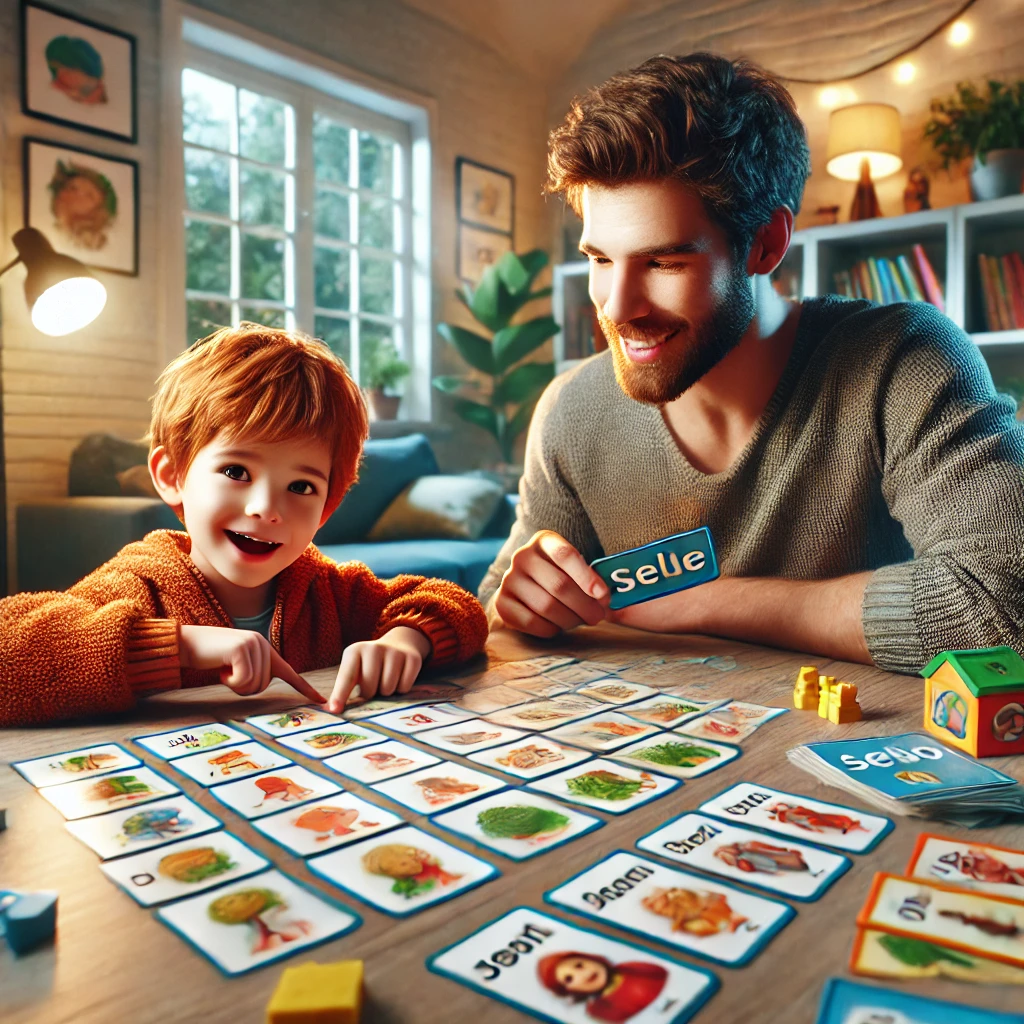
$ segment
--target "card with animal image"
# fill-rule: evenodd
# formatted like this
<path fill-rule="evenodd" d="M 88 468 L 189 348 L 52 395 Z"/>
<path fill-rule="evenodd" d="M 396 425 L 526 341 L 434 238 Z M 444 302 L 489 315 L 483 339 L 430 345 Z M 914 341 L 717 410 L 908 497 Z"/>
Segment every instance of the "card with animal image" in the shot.
<path fill-rule="evenodd" d="M 267 859 L 227 832 L 219 831 L 199 837 L 176 842 L 163 847 L 109 861 L 99 866 L 106 876 L 125 891 L 142 906 L 152 906 L 195 894 L 258 872 L 273 866 Z"/>
<path fill-rule="evenodd" d="M 742 753 L 738 747 L 663 732 L 615 751 L 610 757 L 623 763 L 646 767 L 680 779 L 695 778 L 715 770 L 736 759 Z"/>
<path fill-rule="evenodd" d="M 415 827 L 407 826 L 384 835 L 364 840 L 307 860 L 307 866 L 314 872 L 358 899 L 389 915 L 403 917 L 445 901 L 481 885 L 500 874 L 491 864 Z"/>
<path fill-rule="evenodd" d="M 118 744 L 102 744 L 28 760 L 12 763 L 12 767 L 33 786 L 41 788 L 87 778 L 140 765 L 140 760 Z"/>
<path fill-rule="evenodd" d="M 525 703 L 532 699 L 530 694 L 508 685 L 498 684 L 479 690 L 468 690 L 453 705 L 477 715 L 489 714 L 510 707 Z"/>
<path fill-rule="evenodd" d="M 345 752 L 326 759 L 323 764 L 335 771 L 366 785 L 370 785 L 437 764 L 441 761 L 439 757 L 395 740 L 388 740 L 369 748 Z"/>
<path fill-rule="evenodd" d="M 704 871 L 801 901 L 816 901 L 853 863 L 846 856 L 792 840 L 779 840 L 747 828 L 732 825 L 699 813 L 686 812 L 635 842 L 639 849 Z"/>
<path fill-rule="evenodd" d="M 253 827 L 273 841 L 301 857 L 305 857 L 367 838 L 372 835 L 403 825 L 405 820 L 393 813 L 345 791 L 333 796 L 282 811 L 253 821 Z"/>
<path fill-rule="evenodd" d="M 280 769 L 276 769 L 262 774 L 213 787 L 210 793 L 220 802 L 243 817 L 250 819 L 258 818 L 292 805 L 302 804 L 340 792 L 342 788 L 337 782 L 297 765 L 292 764 Z"/>
<path fill-rule="evenodd" d="M 527 736 L 523 739 L 468 755 L 471 761 L 523 779 L 539 778 L 590 759 L 590 753 L 582 749 L 565 746 L 545 736 Z"/>
<path fill-rule="evenodd" d="M 178 793 L 178 787 L 145 765 L 114 773 L 43 788 L 37 791 L 68 820 L 82 818 L 136 806 Z"/>
<path fill-rule="evenodd" d="M 481 719 L 470 719 L 458 724 L 431 729 L 418 733 L 416 737 L 418 741 L 442 750 L 463 755 L 520 739 L 528 735 L 523 731 L 496 725 Z"/>
<path fill-rule="evenodd" d="M 585 717 L 606 707 L 599 700 L 571 693 L 567 693 L 548 699 L 536 700 L 487 715 L 488 721 L 501 725 L 535 731 L 546 731 L 565 723 Z"/>
<path fill-rule="evenodd" d="M 829 803 L 749 782 L 740 782 L 701 804 L 699 809 L 723 820 L 796 838 L 849 852 L 864 853 L 874 848 L 895 827 L 890 819 L 842 805 Z"/>
<path fill-rule="evenodd" d="M 272 869 L 213 891 L 188 898 L 157 910 L 156 916 L 229 976 L 240 975 L 349 933 L 363 922 L 358 915 L 276 870 Z"/>
<path fill-rule="evenodd" d="M 657 689 L 641 684 L 626 682 L 613 677 L 603 679 L 577 687 L 575 692 L 587 696 L 592 697 L 606 704 L 621 705 L 629 704 L 657 694 Z"/>
<path fill-rule="evenodd" d="M 458 805 L 504 788 L 507 783 L 492 775 L 452 762 L 445 762 L 438 766 L 419 770 L 379 784 L 374 787 L 375 791 L 421 814 L 430 814 L 440 810 Z"/>
<path fill-rule="evenodd" d="M 664 866 L 647 858 L 617 850 L 544 895 L 545 901 L 554 905 L 727 966 L 740 966 L 751 961 L 795 915 L 795 911 L 782 901 L 751 894 L 733 886 L 682 869 Z"/>
<path fill-rule="evenodd" d="M 185 796 L 180 794 L 170 798 L 154 802 L 138 809 L 132 808 L 66 822 L 65 826 L 69 832 L 99 855 L 104 860 L 158 847 L 181 839 L 193 837 L 222 827 L 222 821 Z"/>
<path fill-rule="evenodd" d="M 565 921 L 523 905 L 512 910 L 427 959 L 428 969 L 539 1019 L 560 1024 L 592 1024 L 596 1021 L 625 1022 L 632 1024 L 685 1024 L 718 989 L 718 980 L 710 971 L 678 961 L 673 957 Z"/>
<path fill-rule="evenodd" d="M 556 728 L 550 731 L 549 735 L 557 741 L 575 745 L 598 752 L 604 752 L 614 750 L 647 736 L 655 735 L 659 731 L 654 727 L 637 721 L 617 712 L 605 712 L 591 715 L 585 718 Z"/>
<path fill-rule="evenodd" d="M 742 742 L 768 721 L 786 712 L 784 708 L 768 707 L 736 701 L 731 701 L 722 706 L 690 720 L 677 728 L 678 732 L 698 738 L 736 743 Z"/>
<path fill-rule="evenodd" d="M 670 729 L 728 703 L 724 700 L 705 701 L 681 697 L 665 693 L 660 694 L 622 708 L 622 713 L 630 717 L 662 729 Z"/>
<path fill-rule="evenodd" d="M 250 716 L 243 720 L 249 724 L 273 737 L 287 736 L 311 729 L 344 724 L 344 719 L 314 706 L 300 706 L 280 712 Z"/>
<path fill-rule="evenodd" d="M 473 713 L 448 704 L 426 706 L 418 706 L 391 712 L 374 717 L 373 722 L 374 727 L 382 727 L 401 734 L 410 735 L 429 729 L 455 724 L 474 718 Z"/>
<path fill-rule="evenodd" d="M 204 787 L 208 787 L 293 764 L 286 755 L 255 741 L 236 745 L 231 744 L 213 751 L 192 755 L 175 760 L 172 766 Z"/>
<path fill-rule="evenodd" d="M 250 735 L 223 723 L 212 722 L 184 727 L 170 731 L 134 737 L 132 741 L 156 756 L 166 760 L 172 760 L 188 755 L 225 746 L 230 743 L 236 744 L 252 741 Z"/>
<path fill-rule="evenodd" d="M 559 799 L 592 807 L 615 814 L 622 814 L 654 799 L 660 798 L 681 784 L 678 780 L 654 773 L 623 766 L 609 760 L 593 759 L 581 765 L 529 782 L 528 788 L 554 796 Z"/>
<path fill-rule="evenodd" d="M 386 740 L 387 736 L 364 726 L 355 726 L 345 722 L 340 725 L 317 729 L 291 736 L 280 737 L 277 742 L 284 746 L 313 758 L 324 759 L 342 752 L 380 743 Z"/>
<path fill-rule="evenodd" d="M 977 841 L 958 839 L 925 833 L 919 836 L 906 871 L 907 876 L 925 878 L 1016 899 L 1024 900 L 1024 852 Z"/>
<path fill-rule="evenodd" d="M 452 832 L 514 860 L 524 860 L 544 853 L 603 826 L 602 820 L 557 803 L 545 797 L 517 788 L 502 791 L 434 816 L 430 820 L 434 825 Z"/>

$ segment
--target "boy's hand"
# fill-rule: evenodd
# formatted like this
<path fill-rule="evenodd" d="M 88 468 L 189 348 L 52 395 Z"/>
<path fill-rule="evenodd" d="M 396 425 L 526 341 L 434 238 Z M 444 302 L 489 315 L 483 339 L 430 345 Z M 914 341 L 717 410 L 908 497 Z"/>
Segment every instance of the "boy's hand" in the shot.
<path fill-rule="evenodd" d="M 356 642 L 345 648 L 328 709 L 336 714 L 342 711 L 352 690 L 358 685 L 363 698 L 370 699 L 377 695 L 385 696 L 408 692 L 414 683 L 426 658 L 431 652 L 431 643 L 421 631 L 410 627 L 397 626 L 375 641 Z"/>
<path fill-rule="evenodd" d="M 179 655 L 182 666 L 197 669 L 219 669 L 222 683 L 238 694 L 245 696 L 260 693 L 267 688 L 274 677 L 281 678 L 313 703 L 323 703 L 326 699 L 287 663 L 262 635 L 253 631 L 222 627 L 184 625 L 179 627 Z"/>

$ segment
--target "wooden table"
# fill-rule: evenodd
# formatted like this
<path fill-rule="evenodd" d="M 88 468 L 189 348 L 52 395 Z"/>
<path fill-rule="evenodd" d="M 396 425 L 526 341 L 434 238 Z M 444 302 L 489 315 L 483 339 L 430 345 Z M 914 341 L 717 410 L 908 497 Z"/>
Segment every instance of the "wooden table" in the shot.
<path fill-rule="evenodd" d="M 543 907 L 542 894 L 613 850 L 632 848 L 636 838 L 743 778 L 825 799 L 854 804 L 844 792 L 824 787 L 785 760 L 787 748 L 816 739 L 902 733 L 920 728 L 923 681 L 862 667 L 818 661 L 819 668 L 860 685 L 864 721 L 838 730 L 811 713 L 793 711 L 770 722 L 746 741 L 742 758 L 630 813 L 609 819 L 605 828 L 521 864 L 487 852 L 503 876 L 457 898 L 403 920 L 391 919 L 333 889 L 190 781 L 168 771 L 187 794 L 225 819 L 227 827 L 292 875 L 358 910 L 365 922 L 356 932 L 285 962 L 364 958 L 369 1002 L 363 1021 L 397 1024 L 485 1021 L 490 1024 L 527 1020 L 521 1013 L 425 970 L 424 958 L 519 904 Z M 279 962 L 239 979 L 228 979 L 99 872 L 95 854 L 65 831 L 60 815 L 6 764 L 0 770 L 0 807 L 8 808 L 8 829 L 0 835 L 0 888 L 60 890 L 57 942 L 17 959 L 0 942 L 0 1019 L 7 1024 L 140 1024 L 202 1021 L 206 1024 L 257 1024 L 283 967 Z M 696 1018 L 697 1023 L 798 1024 L 814 1020 L 825 978 L 845 974 L 857 915 L 875 871 L 902 872 L 922 824 L 899 818 L 895 829 L 873 853 L 853 857 L 855 866 L 816 903 L 796 904 L 797 916 L 750 965 L 737 969 L 713 966 L 723 985 Z M 681 665 L 678 678 L 694 697 L 730 697 L 789 708 L 797 669 L 808 657 L 772 649 L 693 637 L 664 637 L 602 626 L 581 629 L 551 645 L 504 633 L 493 637 L 488 650 L 492 662 L 562 649 L 582 658 L 611 654 L 623 648 L 684 658 L 731 654 L 738 666 L 725 672 L 700 664 Z M 242 700 L 219 688 L 154 698 L 129 715 L 65 727 L 5 731 L 0 736 L 0 759 L 5 763 L 205 721 L 273 711 L 295 704 L 283 684 L 277 683 L 262 697 Z M 1023 992 L 1015 986 L 973 986 L 945 981 L 900 983 L 902 989 L 996 1009 L 1020 1009 Z M 976 838 L 1024 849 L 1024 825 L 970 832 Z M 334 674 L 324 670 L 308 677 L 326 694 Z M 1009 758 L 987 763 L 1020 774 Z M 162 771 L 162 763 L 147 754 L 144 761 Z M 586 926 L 616 933 L 590 921 L 578 921 Z M 947 835 L 968 834 L 944 825 Z"/>

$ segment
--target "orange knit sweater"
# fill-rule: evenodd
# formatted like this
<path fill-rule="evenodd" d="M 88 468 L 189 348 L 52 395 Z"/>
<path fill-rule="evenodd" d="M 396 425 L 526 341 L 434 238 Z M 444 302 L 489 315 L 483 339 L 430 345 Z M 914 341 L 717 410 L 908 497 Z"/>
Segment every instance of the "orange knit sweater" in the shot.
<path fill-rule="evenodd" d="M 0 601 L 0 726 L 13 726 L 129 708 L 137 695 L 169 689 L 219 683 L 218 672 L 181 669 L 177 641 L 179 625 L 233 626 L 190 556 L 191 542 L 186 532 L 159 530 L 128 546 L 66 592 L 21 593 Z M 467 660 L 482 650 L 488 629 L 482 608 L 472 595 L 451 582 L 408 575 L 381 581 L 363 563 L 334 563 L 312 545 L 277 578 L 275 608 L 270 631 L 271 643 L 299 673 L 337 664 L 348 643 L 379 638 L 394 626 L 407 625 L 421 630 L 432 643 L 431 667 Z"/>

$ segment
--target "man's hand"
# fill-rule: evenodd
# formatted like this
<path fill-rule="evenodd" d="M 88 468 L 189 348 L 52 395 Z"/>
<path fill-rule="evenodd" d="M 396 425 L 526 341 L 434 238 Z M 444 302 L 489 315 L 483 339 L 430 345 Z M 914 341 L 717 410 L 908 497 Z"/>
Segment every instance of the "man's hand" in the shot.
<path fill-rule="evenodd" d="M 225 627 L 182 625 L 179 629 L 179 656 L 182 666 L 195 669 L 218 669 L 222 683 L 240 695 L 247 696 L 263 692 L 275 677 L 281 678 L 311 702 L 322 703 L 326 699 L 281 657 L 261 634 L 251 631 Z"/>
<path fill-rule="evenodd" d="M 514 553 L 494 599 L 494 610 L 505 626 L 531 635 L 547 638 L 585 623 L 595 625 L 605 618 L 610 592 L 602 579 L 567 540 L 552 531 L 538 531 L 529 542 Z"/>
<path fill-rule="evenodd" d="M 424 661 L 431 652 L 431 643 L 421 631 L 410 627 L 397 626 L 375 641 L 363 641 L 354 643 L 345 648 L 332 694 L 327 709 L 337 714 L 342 711 L 352 690 L 358 685 L 363 698 L 370 699 L 377 695 L 386 696 L 408 692 L 414 684 Z"/>

